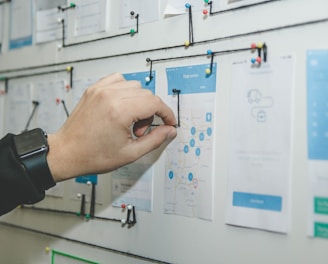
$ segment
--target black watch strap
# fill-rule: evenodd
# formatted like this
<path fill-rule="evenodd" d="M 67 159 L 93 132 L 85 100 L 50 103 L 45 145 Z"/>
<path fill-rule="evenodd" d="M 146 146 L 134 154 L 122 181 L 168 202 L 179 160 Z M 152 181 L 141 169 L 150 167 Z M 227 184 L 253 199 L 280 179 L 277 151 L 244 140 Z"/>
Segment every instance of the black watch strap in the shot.
<path fill-rule="evenodd" d="M 16 150 L 17 155 L 21 163 L 24 167 L 31 181 L 35 186 L 37 190 L 42 191 L 46 190 L 55 185 L 54 181 L 47 163 L 47 156 L 49 149 L 47 138 L 47 134 L 43 130 L 39 128 L 33 129 L 14 136 L 14 142 Z"/>
<path fill-rule="evenodd" d="M 56 184 L 54 181 L 49 168 L 46 157 L 46 153 L 41 153 L 43 154 L 36 155 L 32 158 L 26 159 L 22 159 L 21 161 L 25 168 L 30 178 L 37 188 L 37 189 L 42 191 L 48 189 Z"/>

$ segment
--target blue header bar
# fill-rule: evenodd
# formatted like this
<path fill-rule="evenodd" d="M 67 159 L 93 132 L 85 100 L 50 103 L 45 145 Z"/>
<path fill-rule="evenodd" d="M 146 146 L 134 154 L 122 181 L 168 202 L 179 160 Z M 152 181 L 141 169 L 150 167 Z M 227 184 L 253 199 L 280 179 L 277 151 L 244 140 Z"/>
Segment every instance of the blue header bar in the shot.
<path fill-rule="evenodd" d="M 215 62 L 212 67 L 212 74 L 206 74 L 205 71 L 210 68 L 210 64 L 196 65 L 192 66 L 188 66 L 169 68 L 166 69 L 168 85 L 168 95 L 173 95 L 172 89 L 176 89 L 180 90 L 180 94 L 208 93 L 216 92 L 216 76 L 217 66 Z"/>

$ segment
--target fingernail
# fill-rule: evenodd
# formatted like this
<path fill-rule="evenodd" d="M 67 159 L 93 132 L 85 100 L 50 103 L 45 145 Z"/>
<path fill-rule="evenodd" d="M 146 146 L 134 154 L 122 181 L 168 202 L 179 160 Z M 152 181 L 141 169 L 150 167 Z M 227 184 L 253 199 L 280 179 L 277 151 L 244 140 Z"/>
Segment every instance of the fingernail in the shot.
<path fill-rule="evenodd" d="M 169 140 L 173 140 L 177 135 L 177 131 L 174 127 L 172 130 L 171 128 L 167 135 L 167 139 Z"/>

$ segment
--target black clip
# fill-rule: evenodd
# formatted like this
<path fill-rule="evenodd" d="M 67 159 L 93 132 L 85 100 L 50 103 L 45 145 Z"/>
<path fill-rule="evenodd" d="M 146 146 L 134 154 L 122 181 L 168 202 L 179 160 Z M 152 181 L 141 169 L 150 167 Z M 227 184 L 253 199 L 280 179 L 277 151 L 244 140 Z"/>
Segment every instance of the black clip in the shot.
<path fill-rule="evenodd" d="M 128 224 L 129 226 L 130 227 L 137 223 L 136 218 L 135 206 L 129 205 L 127 207 L 128 211 L 127 212 L 127 217 L 126 219 L 122 219 L 121 221 L 122 225 Z M 131 217 L 131 211 L 132 213 L 132 219 L 130 219 Z"/>
<path fill-rule="evenodd" d="M 180 127 L 180 94 L 181 90 L 174 88 L 173 87 L 172 92 L 175 94 L 177 94 L 177 108 L 178 122 L 177 126 Z"/>

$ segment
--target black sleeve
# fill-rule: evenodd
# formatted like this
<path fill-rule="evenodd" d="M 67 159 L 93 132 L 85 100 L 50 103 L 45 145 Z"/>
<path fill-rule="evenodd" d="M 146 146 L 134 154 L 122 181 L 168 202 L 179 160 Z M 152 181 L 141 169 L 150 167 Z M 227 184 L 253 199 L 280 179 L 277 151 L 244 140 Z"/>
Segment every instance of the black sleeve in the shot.
<path fill-rule="evenodd" d="M 7 134 L 4 138 L 0 140 L 0 215 L 4 214 L 15 208 L 17 206 L 23 204 L 32 204 L 41 201 L 45 196 L 45 190 L 38 190 L 35 185 L 31 180 L 24 168 L 19 161 L 15 150 L 13 138 L 14 134 Z"/>

